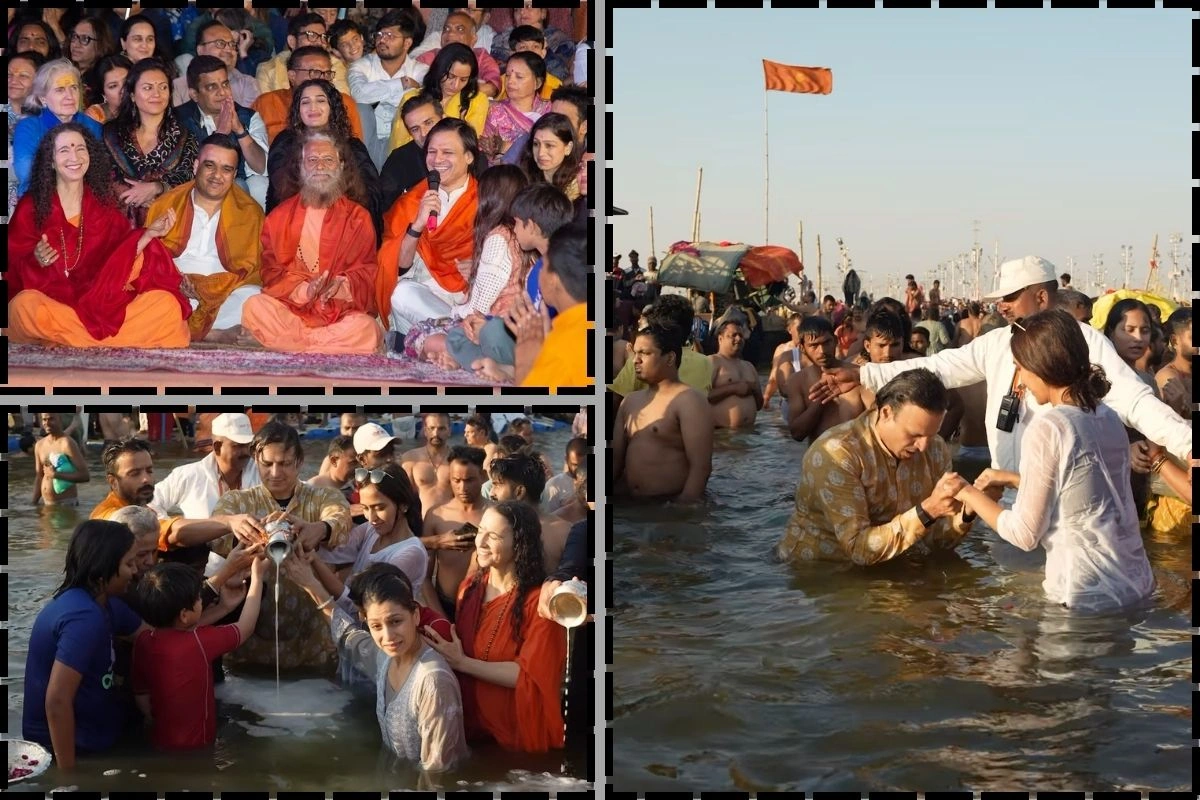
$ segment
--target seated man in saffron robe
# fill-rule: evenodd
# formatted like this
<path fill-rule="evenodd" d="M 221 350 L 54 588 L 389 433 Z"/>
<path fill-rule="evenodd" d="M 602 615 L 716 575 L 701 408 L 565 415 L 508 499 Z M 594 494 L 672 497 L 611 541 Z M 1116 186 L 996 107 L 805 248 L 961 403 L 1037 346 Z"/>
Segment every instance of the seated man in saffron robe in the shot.
<path fill-rule="evenodd" d="M 438 173 L 440 186 L 431 190 L 427 179 L 417 184 L 402 196 L 386 214 L 375 295 L 381 317 L 389 320 L 391 329 L 403 335 L 417 322 L 449 316 L 451 307 L 467 301 L 469 286 L 464 271 L 470 269 L 474 246 L 474 223 L 478 202 L 476 172 L 486 167 L 474 129 L 460 119 L 446 117 L 437 123 L 427 134 L 425 163 L 429 171 Z"/>
<path fill-rule="evenodd" d="M 158 240 L 175 224 L 170 210 L 143 229 L 133 229 L 119 208 L 107 149 L 77 122 L 67 122 L 43 137 L 33 161 L 29 190 L 19 203 L 8 228 L 9 337 L 12 342 L 79 347 L 187 347 L 190 340 L 186 321 L 192 310 L 180 288 L 182 277 Z"/>
<path fill-rule="evenodd" d="M 266 218 L 262 233 L 262 293 L 245 301 L 242 320 L 244 334 L 269 349 L 298 352 L 371 354 L 380 350 L 384 331 L 374 316 L 373 288 L 376 280 L 375 230 L 367 209 L 347 198 L 345 159 L 346 148 L 327 133 L 307 131 L 301 148 L 301 192 L 278 205 Z"/>
<path fill-rule="evenodd" d="M 182 289 L 193 310 L 188 324 L 192 340 L 237 344 L 242 333 L 241 322 L 243 305 L 247 299 L 261 292 L 261 236 L 264 214 L 255 200 L 235 183 L 239 165 L 239 147 L 230 135 L 213 133 L 202 141 L 195 167 L 196 178 L 163 194 L 150 207 L 149 218 L 154 219 L 171 209 L 175 212 L 175 224 L 161 240 L 184 277 Z"/>

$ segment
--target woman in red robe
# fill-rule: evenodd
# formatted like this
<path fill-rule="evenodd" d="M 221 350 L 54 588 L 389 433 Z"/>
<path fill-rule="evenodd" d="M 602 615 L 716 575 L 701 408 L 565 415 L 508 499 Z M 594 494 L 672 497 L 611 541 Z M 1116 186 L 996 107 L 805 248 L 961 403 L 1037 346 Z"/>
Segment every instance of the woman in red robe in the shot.
<path fill-rule="evenodd" d="M 8 230 L 9 335 L 12 342 L 81 347 L 186 347 L 191 339 L 186 321 L 192 309 L 180 288 L 182 277 L 166 249 L 158 241 L 174 223 L 173 213 L 156 220 L 144 229 L 132 228 L 118 207 L 109 158 L 100 142 L 77 123 L 65 123 L 44 137 L 35 156 L 30 189 L 18 204 Z"/>
<path fill-rule="evenodd" d="M 494 740 L 507 750 L 536 753 L 564 747 L 564 723 L 560 707 L 566 649 L 566 630 L 537 614 L 539 592 L 545 577 L 540 523 L 535 509 L 526 503 L 509 501 L 489 508 L 482 517 L 476 538 L 479 571 L 467 577 L 460 586 L 453 638 L 448 642 L 435 632 L 426 634 L 429 642 L 459 675 L 468 741 Z"/>

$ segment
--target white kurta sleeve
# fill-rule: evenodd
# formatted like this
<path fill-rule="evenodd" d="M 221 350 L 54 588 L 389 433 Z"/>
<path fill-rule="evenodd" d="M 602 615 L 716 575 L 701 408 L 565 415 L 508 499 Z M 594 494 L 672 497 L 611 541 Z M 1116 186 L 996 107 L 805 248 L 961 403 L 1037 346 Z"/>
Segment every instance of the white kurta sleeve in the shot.
<path fill-rule="evenodd" d="M 987 358 L 992 340 L 987 339 L 993 332 L 977 337 L 964 347 L 943 350 L 932 356 L 875 364 L 865 364 L 860 369 L 860 380 L 862 385 L 873 392 L 878 392 L 880 388 L 902 372 L 919 368 L 925 368 L 935 373 L 947 388 L 967 386 L 987 379 Z M 998 328 L 996 333 L 1004 333 Z"/>
<path fill-rule="evenodd" d="M 1062 454 L 1062 433 L 1051 421 L 1048 414 L 1042 414 L 1029 425 L 1021 441 L 1020 484 L 1013 507 L 1002 511 L 997 521 L 997 533 L 1008 542 L 1026 551 L 1034 551 L 1049 528 L 1051 511 L 1056 504 L 1060 488 L 1060 458 Z"/>
<path fill-rule="evenodd" d="M 489 235 L 483 244 L 478 267 L 471 289 L 469 298 L 466 303 L 455 306 L 452 313 L 456 319 L 464 318 L 474 311 L 487 316 L 496 299 L 510 278 L 514 267 L 508 244 L 501 235 Z"/>
<path fill-rule="evenodd" d="M 418 690 L 417 707 L 417 722 L 421 744 L 421 767 L 430 772 L 440 772 L 450 769 L 467 755 L 465 739 L 463 713 L 460 690 L 456 679 L 450 671 L 436 670 L 425 676 Z"/>

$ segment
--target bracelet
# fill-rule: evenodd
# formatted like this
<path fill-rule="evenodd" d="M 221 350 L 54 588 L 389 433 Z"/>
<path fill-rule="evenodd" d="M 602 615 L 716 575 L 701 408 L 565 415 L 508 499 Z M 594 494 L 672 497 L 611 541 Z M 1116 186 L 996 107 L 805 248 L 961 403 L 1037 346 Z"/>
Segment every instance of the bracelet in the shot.
<path fill-rule="evenodd" d="M 1157 473 L 1165 462 L 1167 461 L 1167 457 L 1165 454 L 1158 457 L 1150 466 L 1150 473 Z"/>
<path fill-rule="evenodd" d="M 334 601 L 334 597 L 331 595 L 327 600 L 317 605 L 316 608 L 318 610 L 323 610 L 331 605 Z"/>
<path fill-rule="evenodd" d="M 930 515 L 926 511 L 920 503 L 919 503 L 914 506 L 919 519 L 925 528 L 928 528 L 932 526 L 936 520 Z"/>
<path fill-rule="evenodd" d="M 331 539 L 332 533 L 332 528 L 331 524 L 326 521 L 321 522 L 325 527 L 326 531 L 325 536 L 321 539 L 322 543 L 327 542 Z"/>
<path fill-rule="evenodd" d="M 422 234 L 420 230 L 413 231 L 415 230 L 410 226 L 406 229 L 406 235 L 416 239 L 419 239 Z"/>

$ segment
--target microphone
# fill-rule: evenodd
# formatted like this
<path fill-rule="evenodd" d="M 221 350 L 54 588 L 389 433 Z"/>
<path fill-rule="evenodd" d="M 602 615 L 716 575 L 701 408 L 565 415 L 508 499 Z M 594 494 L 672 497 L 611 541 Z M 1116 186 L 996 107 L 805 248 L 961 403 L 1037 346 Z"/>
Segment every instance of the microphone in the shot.
<path fill-rule="evenodd" d="M 440 188 L 440 173 L 436 170 L 430 170 L 427 177 L 429 190 L 436 191 Z M 437 219 L 439 211 L 436 208 L 432 210 L 427 222 L 427 230 L 431 232 L 435 230 L 437 226 Z"/>

